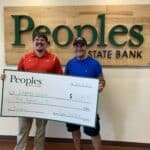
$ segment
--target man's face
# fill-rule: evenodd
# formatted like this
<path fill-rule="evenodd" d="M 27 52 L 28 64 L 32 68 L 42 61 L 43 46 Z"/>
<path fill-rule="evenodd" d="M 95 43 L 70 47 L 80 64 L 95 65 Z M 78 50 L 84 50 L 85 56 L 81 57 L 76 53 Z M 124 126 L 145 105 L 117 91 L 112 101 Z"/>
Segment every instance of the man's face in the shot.
<path fill-rule="evenodd" d="M 74 46 L 75 50 L 75 53 L 76 57 L 84 57 L 85 56 L 87 52 L 86 47 L 86 45 L 81 43 L 79 43 Z"/>
<path fill-rule="evenodd" d="M 41 53 L 45 51 L 48 45 L 48 44 L 44 38 L 36 36 L 33 41 L 34 50 L 38 52 L 39 53 Z"/>

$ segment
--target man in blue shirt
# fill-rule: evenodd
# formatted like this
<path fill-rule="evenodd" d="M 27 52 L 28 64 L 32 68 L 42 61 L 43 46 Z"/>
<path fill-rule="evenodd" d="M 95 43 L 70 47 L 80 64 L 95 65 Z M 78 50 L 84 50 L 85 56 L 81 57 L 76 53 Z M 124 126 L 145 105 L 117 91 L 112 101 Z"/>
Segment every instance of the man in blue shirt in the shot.
<path fill-rule="evenodd" d="M 99 86 L 99 92 L 103 92 L 102 91 L 105 86 L 105 82 L 102 70 L 102 68 L 99 62 L 91 57 L 87 55 L 87 43 L 84 37 L 77 37 L 74 41 L 73 45 L 75 50 L 75 57 L 70 60 L 67 64 L 65 70 L 65 74 L 67 75 L 85 77 L 94 78 L 98 78 L 100 79 Z M 99 132 L 100 132 L 99 116 L 97 115 L 96 128 L 84 127 L 84 133 L 88 135 L 89 136 L 91 136 L 93 145 L 95 150 L 101 150 L 101 140 Z M 81 146 L 80 141 L 81 138 L 80 127 L 79 125 L 71 124 L 67 124 L 67 130 L 70 132 L 72 132 L 72 135 L 76 150 L 81 150 Z"/>

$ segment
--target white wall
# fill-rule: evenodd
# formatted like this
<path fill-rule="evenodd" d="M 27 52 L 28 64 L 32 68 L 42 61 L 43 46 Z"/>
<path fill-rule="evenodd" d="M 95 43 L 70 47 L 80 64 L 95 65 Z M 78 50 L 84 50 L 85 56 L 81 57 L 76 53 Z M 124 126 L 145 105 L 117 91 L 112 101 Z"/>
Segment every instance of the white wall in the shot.
<path fill-rule="evenodd" d="M 104 71 L 106 77 L 107 83 L 106 88 L 101 97 L 101 103 L 100 110 L 102 131 L 101 129 L 102 138 L 105 140 L 114 140 L 135 142 L 139 142 L 150 143 L 150 108 L 149 110 L 150 102 L 150 93 L 149 89 L 150 81 L 150 68 L 142 68 L 138 69 L 134 68 L 105 68 Z M 1 0 L 0 3 L 0 71 L 1 73 L 3 68 L 15 68 L 15 66 L 6 66 L 4 58 L 5 58 L 4 49 L 4 21 L 3 17 L 4 15 L 3 10 L 4 6 L 40 6 L 44 5 L 48 6 L 53 5 L 91 5 L 120 4 L 140 4 L 149 3 L 150 5 L 150 0 L 81 0 L 47 0 L 32 0 L 28 1 L 20 0 Z M 0 118 L 0 135 L 16 135 L 18 130 L 18 120 L 15 118 Z M 49 122 L 47 129 L 47 137 L 57 137 L 68 138 L 71 136 L 66 131 L 66 129 L 63 123 Z M 30 134 L 33 136 L 35 129 L 34 125 Z M 83 138 L 88 138 L 87 136 L 83 135 Z M 1 90 L 1 84 L 0 87 Z M 1 92 L 0 95 L 1 98 Z"/>

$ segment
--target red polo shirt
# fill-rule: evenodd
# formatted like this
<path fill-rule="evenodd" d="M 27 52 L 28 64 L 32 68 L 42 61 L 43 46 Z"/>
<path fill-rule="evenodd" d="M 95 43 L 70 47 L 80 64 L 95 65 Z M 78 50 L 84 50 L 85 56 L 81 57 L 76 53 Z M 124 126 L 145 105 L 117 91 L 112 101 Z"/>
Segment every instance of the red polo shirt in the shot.
<path fill-rule="evenodd" d="M 27 54 L 22 57 L 18 65 L 18 70 L 21 71 L 38 72 L 44 73 L 48 73 L 61 74 L 63 73 L 62 68 L 62 67 L 58 58 L 55 54 L 50 53 L 46 51 L 44 55 L 42 57 L 38 57 L 34 51 L 32 52 Z"/>

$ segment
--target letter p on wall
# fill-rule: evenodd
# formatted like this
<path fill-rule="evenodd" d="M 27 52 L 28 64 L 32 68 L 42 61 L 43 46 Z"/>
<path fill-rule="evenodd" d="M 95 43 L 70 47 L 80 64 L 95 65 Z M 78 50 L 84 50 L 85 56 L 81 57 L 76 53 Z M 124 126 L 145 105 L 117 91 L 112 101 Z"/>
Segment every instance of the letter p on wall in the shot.
<path fill-rule="evenodd" d="M 15 28 L 15 36 L 13 45 L 15 46 L 17 45 L 21 46 L 25 46 L 26 45 L 22 43 L 21 36 L 22 34 L 27 32 L 32 31 L 32 30 L 34 27 L 34 22 L 30 16 L 24 15 L 12 15 L 13 20 L 14 18 Z M 22 29 L 22 25 L 21 27 L 23 21 L 27 22 L 24 24 L 27 24 L 27 27 L 24 28 L 26 29 Z"/>

